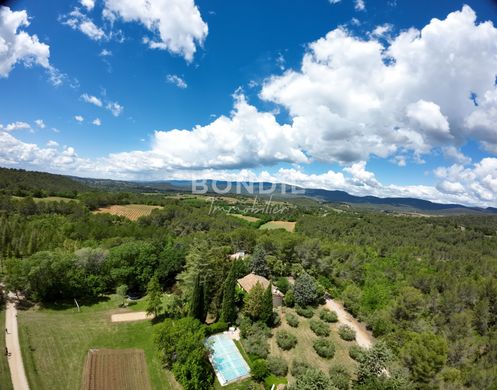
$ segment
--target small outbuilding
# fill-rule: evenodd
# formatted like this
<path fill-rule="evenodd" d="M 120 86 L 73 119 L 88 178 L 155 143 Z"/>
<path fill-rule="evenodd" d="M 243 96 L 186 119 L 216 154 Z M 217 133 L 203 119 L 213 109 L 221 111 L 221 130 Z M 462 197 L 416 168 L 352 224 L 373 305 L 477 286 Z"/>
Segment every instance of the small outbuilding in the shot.
<path fill-rule="evenodd" d="M 264 277 L 253 273 L 250 273 L 242 278 L 237 280 L 238 284 L 245 292 L 249 293 L 258 282 L 265 290 L 270 285 L 270 281 Z M 284 294 L 280 291 L 273 285 L 272 290 L 273 306 L 276 307 L 282 306 Z"/>

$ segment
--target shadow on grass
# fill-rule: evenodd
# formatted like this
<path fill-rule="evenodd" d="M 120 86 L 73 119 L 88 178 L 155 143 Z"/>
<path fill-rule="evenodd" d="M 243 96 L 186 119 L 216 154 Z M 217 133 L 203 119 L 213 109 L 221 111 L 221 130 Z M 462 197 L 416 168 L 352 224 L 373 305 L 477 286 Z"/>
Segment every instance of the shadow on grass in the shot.
<path fill-rule="evenodd" d="M 40 303 L 40 307 L 44 309 L 57 310 L 61 310 L 59 311 L 70 309 L 72 308 L 77 309 L 76 305 L 74 300 L 63 300 L 65 301 L 49 302 L 44 302 Z M 100 303 L 109 301 L 111 297 L 105 296 L 99 296 L 99 297 L 83 299 L 77 300 L 80 307 L 87 306 L 91 306 Z"/>

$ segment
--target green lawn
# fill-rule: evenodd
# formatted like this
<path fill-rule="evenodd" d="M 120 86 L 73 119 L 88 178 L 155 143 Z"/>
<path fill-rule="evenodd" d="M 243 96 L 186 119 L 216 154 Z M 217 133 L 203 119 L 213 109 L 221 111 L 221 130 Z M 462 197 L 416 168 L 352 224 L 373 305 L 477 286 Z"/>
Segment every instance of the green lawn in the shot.
<path fill-rule="evenodd" d="M 5 329 L 5 312 L 3 308 L 0 308 L 0 326 L 2 330 L 2 337 L 0 337 L 0 349 L 1 353 L 0 364 L 0 389 L 5 390 L 11 390 L 13 389 L 11 381 L 7 358 L 4 354 L 5 346 L 5 336 L 3 333 L 3 329 Z"/>
<path fill-rule="evenodd" d="M 84 365 L 87 353 L 90 348 L 142 348 L 145 352 L 150 377 L 153 389 L 179 389 L 171 374 L 161 368 L 153 343 L 152 336 L 153 327 L 149 321 L 142 321 L 127 323 L 110 323 L 110 315 L 114 312 L 120 311 L 117 308 L 119 300 L 116 296 L 112 296 L 110 300 L 89 306 L 82 305 L 80 314 L 74 307 L 54 307 L 43 309 L 37 309 L 33 308 L 25 311 L 19 311 L 18 316 L 21 346 L 26 370 L 31 388 L 39 390 L 62 390 L 79 389 L 81 382 Z"/>

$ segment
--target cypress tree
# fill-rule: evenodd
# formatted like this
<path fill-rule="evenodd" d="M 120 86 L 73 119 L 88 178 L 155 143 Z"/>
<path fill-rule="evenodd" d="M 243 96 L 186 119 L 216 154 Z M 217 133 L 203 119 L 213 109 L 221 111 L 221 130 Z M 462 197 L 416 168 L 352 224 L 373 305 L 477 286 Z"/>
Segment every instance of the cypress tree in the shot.
<path fill-rule="evenodd" d="M 272 320 L 273 311 L 272 290 L 272 284 L 270 283 L 264 293 L 263 300 L 262 308 L 260 316 L 261 321 L 266 322 L 264 323 L 270 324 L 271 318 Z"/>
<path fill-rule="evenodd" d="M 220 320 L 229 324 L 234 323 L 236 320 L 237 314 L 235 302 L 236 296 L 236 276 L 235 272 L 236 268 L 236 260 L 232 266 L 224 283 L 223 292 L 223 299 L 221 309 L 221 315 Z"/>
<path fill-rule="evenodd" d="M 189 316 L 190 316 L 204 322 L 205 317 L 204 312 L 204 290 L 203 285 L 200 280 L 200 274 L 198 273 L 195 278 L 190 304 Z"/>

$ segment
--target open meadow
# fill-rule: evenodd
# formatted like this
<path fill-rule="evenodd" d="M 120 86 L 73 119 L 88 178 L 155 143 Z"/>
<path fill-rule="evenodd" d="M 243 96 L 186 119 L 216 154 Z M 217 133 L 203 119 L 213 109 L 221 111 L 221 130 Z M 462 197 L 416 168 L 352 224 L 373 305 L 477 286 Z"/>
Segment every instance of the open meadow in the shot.
<path fill-rule="evenodd" d="M 21 347 L 26 371 L 31 388 L 39 390 L 57 390 L 80 389 L 86 360 L 89 349 L 112 348 L 138 348 L 144 351 L 147 367 L 152 389 L 159 390 L 178 389 L 171 374 L 162 369 L 155 350 L 152 337 L 153 325 L 148 321 L 141 321 L 126 323 L 111 323 L 110 318 L 111 314 L 122 310 L 117 309 L 119 300 L 115 295 L 108 300 L 89 306 L 82 305 L 80 314 L 73 306 L 55 306 L 43 309 L 33 308 L 18 312 Z"/>
<path fill-rule="evenodd" d="M 289 232 L 294 232 L 295 228 L 296 222 L 282 221 L 271 221 L 260 226 L 260 229 L 272 230 L 277 229 L 284 229 L 288 231 Z"/>

